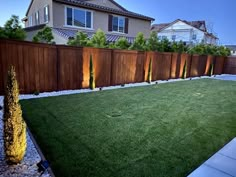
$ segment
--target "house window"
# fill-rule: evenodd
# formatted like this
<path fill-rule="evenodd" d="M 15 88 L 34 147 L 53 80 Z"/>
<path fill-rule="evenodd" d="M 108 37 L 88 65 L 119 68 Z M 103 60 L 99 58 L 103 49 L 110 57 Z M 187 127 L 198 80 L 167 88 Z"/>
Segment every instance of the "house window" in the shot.
<path fill-rule="evenodd" d="M 39 12 L 38 10 L 35 14 L 35 25 L 39 25 L 40 24 L 39 17 Z"/>
<path fill-rule="evenodd" d="M 29 18 L 29 26 L 33 26 L 33 19 L 32 14 Z"/>
<path fill-rule="evenodd" d="M 192 40 L 196 40 L 197 39 L 197 35 L 195 34 L 192 35 Z"/>
<path fill-rule="evenodd" d="M 172 40 L 175 41 L 176 39 L 176 35 L 172 35 Z"/>
<path fill-rule="evenodd" d="M 167 36 L 164 35 L 162 36 L 161 37 L 162 40 L 167 39 Z"/>
<path fill-rule="evenodd" d="M 112 23 L 112 31 L 117 32 L 124 33 L 125 31 L 125 18 L 123 17 L 113 16 Z"/>
<path fill-rule="evenodd" d="M 83 9 L 71 8 L 67 7 L 66 10 L 66 25 L 71 26 L 79 27 L 84 28 L 92 28 L 92 13 L 91 11 L 81 10 Z"/>
<path fill-rule="evenodd" d="M 49 22 L 49 6 L 48 5 L 44 7 L 44 21 L 45 23 Z"/>

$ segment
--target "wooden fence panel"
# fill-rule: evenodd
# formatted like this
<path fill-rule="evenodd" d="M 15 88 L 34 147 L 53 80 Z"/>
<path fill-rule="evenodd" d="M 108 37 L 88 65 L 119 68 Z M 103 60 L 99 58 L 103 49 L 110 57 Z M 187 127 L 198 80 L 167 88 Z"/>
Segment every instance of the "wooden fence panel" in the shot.
<path fill-rule="evenodd" d="M 227 74 L 236 74 L 236 57 L 229 57 L 225 59 L 224 69 L 224 73 Z"/>
<path fill-rule="evenodd" d="M 111 85 L 111 68 L 112 54 L 112 50 L 108 49 L 88 48 L 84 48 L 83 51 L 83 88 L 88 88 L 89 86 L 89 81 L 90 73 L 89 69 L 90 63 L 90 55 L 92 56 L 94 69 L 96 87 L 100 87 L 109 86 Z"/>
<path fill-rule="evenodd" d="M 58 83 L 58 90 L 71 90 L 78 89 L 82 88 L 82 80 L 83 76 L 82 69 L 82 57 L 83 50 L 82 48 L 70 47 L 62 46 L 58 46 L 58 79 L 57 77 Z"/>
<path fill-rule="evenodd" d="M 3 51 L 6 51 L 5 46 L 5 42 L 0 42 L 0 95 L 4 94 L 4 78 L 5 74 L 4 76 L 5 71 L 5 67 L 4 62 L 6 60 L 4 60 L 6 52 Z"/>
<path fill-rule="evenodd" d="M 123 50 L 114 50 L 113 53 L 112 72 L 112 85 L 118 85 L 128 83 L 135 83 L 136 81 L 140 82 L 144 81 L 144 59 L 145 55 L 144 52 L 131 51 Z"/>
<path fill-rule="evenodd" d="M 199 77 L 204 75 L 206 66 L 207 56 L 201 55 L 192 55 L 191 69 L 190 73 L 190 77 Z"/>
<path fill-rule="evenodd" d="M 223 73 L 224 65 L 225 57 L 216 57 L 215 59 L 214 70 L 214 74 L 217 75 L 222 74 Z"/>
<path fill-rule="evenodd" d="M 172 53 L 171 69 L 170 79 L 171 77 L 171 79 L 175 79 L 179 78 L 180 66 L 181 58 L 181 54 L 177 53 Z"/>

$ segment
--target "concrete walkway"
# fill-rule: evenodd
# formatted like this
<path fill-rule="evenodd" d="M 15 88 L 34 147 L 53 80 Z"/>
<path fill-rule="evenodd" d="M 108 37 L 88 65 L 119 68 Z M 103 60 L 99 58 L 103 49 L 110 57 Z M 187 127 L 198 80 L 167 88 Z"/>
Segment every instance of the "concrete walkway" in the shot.
<path fill-rule="evenodd" d="M 236 177 L 236 138 L 235 138 L 225 146 L 219 151 L 215 154 L 198 168 L 192 173 L 187 177 Z"/>
<path fill-rule="evenodd" d="M 215 79 L 224 80 L 232 81 L 236 81 L 236 75 L 222 74 L 223 75 L 217 75 L 216 77 L 212 77 Z"/>

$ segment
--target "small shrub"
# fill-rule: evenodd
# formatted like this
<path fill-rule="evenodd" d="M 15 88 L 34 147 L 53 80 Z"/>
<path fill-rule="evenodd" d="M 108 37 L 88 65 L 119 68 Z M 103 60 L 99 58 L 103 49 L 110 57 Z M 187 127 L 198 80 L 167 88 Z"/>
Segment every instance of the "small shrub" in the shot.
<path fill-rule="evenodd" d="M 152 59 L 150 58 L 149 66 L 148 71 L 148 78 L 147 79 L 148 83 L 151 83 L 152 81 Z"/>
<path fill-rule="evenodd" d="M 146 49 L 146 41 L 144 37 L 144 34 L 141 32 L 139 32 L 136 37 L 133 44 L 128 48 L 131 50 L 136 50 L 145 51 Z"/>
<path fill-rule="evenodd" d="M 119 49 L 123 49 L 124 50 L 129 48 L 130 46 L 130 45 L 128 41 L 125 37 L 122 37 L 118 39 L 115 43 L 115 48 Z"/>
<path fill-rule="evenodd" d="M 185 79 L 187 76 L 187 61 L 185 61 L 185 62 L 182 75 L 182 79 Z"/>
<path fill-rule="evenodd" d="M 68 43 L 67 44 L 71 46 L 82 46 L 80 47 L 87 46 L 91 46 L 90 41 L 89 43 L 89 39 L 86 33 L 80 32 L 78 32 L 75 37 L 74 39 L 69 39 Z"/>
<path fill-rule="evenodd" d="M 90 75 L 89 86 L 91 90 L 95 89 L 95 82 L 94 69 L 93 64 L 92 55 L 90 55 L 90 68 L 89 72 L 90 70 Z"/>
<path fill-rule="evenodd" d="M 154 32 L 154 31 L 150 33 L 150 36 L 148 40 L 147 41 L 147 50 L 152 51 L 158 51 L 160 44 L 158 40 L 157 33 L 158 32 Z"/>
<path fill-rule="evenodd" d="M 53 38 L 52 29 L 49 27 L 45 27 L 37 33 L 33 38 L 33 42 L 39 42 L 43 43 L 52 44 L 53 42 L 54 36 Z"/>
<path fill-rule="evenodd" d="M 212 62 L 211 64 L 208 71 L 208 76 L 212 76 L 213 74 L 214 68 L 214 64 Z"/>
<path fill-rule="evenodd" d="M 26 125 L 22 117 L 22 112 L 18 97 L 19 93 L 18 84 L 16 79 L 16 75 L 15 71 L 13 67 L 12 66 L 8 73 L 7 83 L 5 95 L 4 100 L 4 113 L 3 117 L 4 123 L 4 146 L 6 162 L 9 164 L 15 164 L 20 163 L 23 158 L 25 154 L 27 144 L 26 139 Z"/>
<path fill-rule="evenodd" d="M 106 48 L 107 46 L 106 40 L 106 36 L 104 32 L 100 29 L 98 29 L 91 39 L 90 41 L 92 46 L 94 47 L 101 48 Z"/>

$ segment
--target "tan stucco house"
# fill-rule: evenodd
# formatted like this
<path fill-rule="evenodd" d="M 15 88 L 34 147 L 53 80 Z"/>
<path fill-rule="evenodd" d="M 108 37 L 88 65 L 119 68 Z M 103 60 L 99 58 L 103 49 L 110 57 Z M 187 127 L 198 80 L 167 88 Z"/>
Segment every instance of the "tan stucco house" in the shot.
<path fill-rule="evenodd" d="M 66 44 L 69 38 L 74 37 L 78 31 L 82 31 L 88 34 L 89 38 L 100 28 L 105 32 L 108 42 L 114 42 L 121 37 L 126 37 L 131 44 L 135 37 L 138 32 L 143 32 L 146 38 L 150 33 L 151 24 L 154 19 L 140 14 L 129 11 L 123 7 L 113 0 L 31 0 L 31 2 L 26 13 L 26 16 L 23 20 L 25 24 L 25 29 L 27 33 L 27 40 L 31 40 L 38 30 L 42 29 L 46 25 L 52 28 L 54 39 L 57 44 Z"/>

